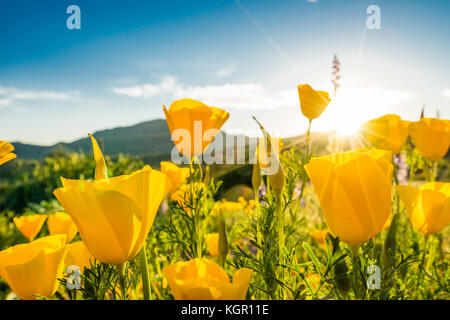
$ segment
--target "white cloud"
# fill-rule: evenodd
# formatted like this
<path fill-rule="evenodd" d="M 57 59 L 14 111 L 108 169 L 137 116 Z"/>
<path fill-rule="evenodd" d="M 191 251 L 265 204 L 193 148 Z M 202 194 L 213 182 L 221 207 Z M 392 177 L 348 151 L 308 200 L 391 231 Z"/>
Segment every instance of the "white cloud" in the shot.
<path fill-rule="evenodd" d="M 12 100 L 10 99 L 4 98 L 0 98 L 0 107 L 9 105 L 10 103 L 11 105 Z"/>
<path fill-rule="evenodd" d="M 315 3 L 319 0 L 306 0 L 311 3 Z"/>
<path fill-rule="evenodd" d="M 296 90 L 287 90 L 268 92 L 262 85 L 254 83 L 249 83 L 235 84 L 229 83 L 221 85 L 193 86 L 187 86 L 178 82 L 174 77 L 165 77 L 160 84 L 145 84 L 136 86 L 119 88 L 113 88 L 113 91 L 118 94 L 125 95 L 135 98 L 149 98 L 162 95 L 167 95 L 175 99 L 187 97 L 203 101 L 209 105 L 229 108 L 250 109 L 266 109 L 295 104 L 298 99 Z"/>
<path fill-rule="evenodd" d="M 79 91 L 68 92 L 64 92 L 41 90 L 24 90 L 16 88 L 0 86 L 0 106 L 4 106 L 12 104 L 15 100 L 61 100 L 65 101 L 70 100 L 74 100 L 80 96 Z"/>
<path fill-rule="evenodd" d="M 227 77 L 231 76 L 234 72 L 235 71 L 235 67 L 232 65 L 229 65 L 222 67 L 217 70 L 216 75 L 216 76 L 220 78 Z"/>
<path fill-rule="evenodd" d="M 247 83 L 227 83 L 219 85 L 189 86 L 177 81 L 175 77 L 168 76 L 159 83 L 151 84 L 144 84 L 130 87 L 112 88 L 115 93 L 135 98 L 147 99 L 160 96 L 169 101 L 182 98 L 190 98 L 202 101 L 209 105 L 231 109 L 254 110 L 272 109 L 283 107 L 299 107 L 298 93 L 295 87 L 282 90 L 269 90 L 260 84 L 251 82 Z M 398 106 L 403 104 L 412 98 L 411 93 L 405 90 L 395 90 L 383 88 L 343 88 L 339 91 L 337 99 L 333 99 L 332 105 L 328 109 L 335 109 L 338 115 L 357 117 L 356 125 L 380 113 L 394 112 Z M 328 120 L 332 122 L 336 121 L 336 114 Z M 334 114 L 331 110 L 325 113 Z"/>
<path fill-rule="evenodd" d="M 149 98 L 160 95 L 165 95 L 167 94 L 172 95 L 176 95 L 184 89 L 179 85 L 174 77 L 168 76 L 163 79 L 161 83 L 157 84 L 147 84 L 139 85 L 128 87 L 120 87 L 113 88 L 113 91 L 118 94 L 125 95 L 136 98 Z"/>
<path fill-rule="evenodd" d="M 442 92 L 442 94 L 446 97 L 450 98 L 450 88 L 448 89 L 444 89 Z"/>

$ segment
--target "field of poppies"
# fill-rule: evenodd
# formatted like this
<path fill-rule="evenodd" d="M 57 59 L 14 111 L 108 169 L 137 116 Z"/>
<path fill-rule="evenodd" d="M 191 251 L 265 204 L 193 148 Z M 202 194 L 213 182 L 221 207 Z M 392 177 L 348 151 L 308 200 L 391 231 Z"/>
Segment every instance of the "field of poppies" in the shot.
<path fill-rule="evenodd" d="M 249 154 L 246 167 L 252 176 L 247 185 L 236 185 L 228 192 L 218 192 L 224 179 L 211 173 L 210 167 L 201 161 L 204 153 L 214 136 L 228 119 L 228 112 L 191 99 L 173 101 L 164 111 L 175 146 L 189 163 L 180 166 L 165 160 L 157 171 L 136 158 L 122 156 L 116 159 L 104 157 L 95 137 L 91 135 L 93 156 L 75 153 L 50 156 L 28 168 L 14 153 L 14 147 L 8 142 L 0 141 L 0 165 L 6 164 L 0 187 L 2 206 L 0 223 L 0 299 L 123 300 L 229 300 L 258 299 L 291 300 L 327 299 L 335 300 L 362 299 L 375 300 L 450 299 L 449 245 L 450 195 L 447 154 L 450 143 L 450 120 L 419 117 L 417 122 L 404 121 L 397 115 L 389 114 L 365 123 L 349 145 L 339 144 L 339 137 L 331 135 L 326 152 L 319 151 L 310 133 L 311 123 L 325 111 L 331 99 L 327 92 L 317 91 L 306 84 L 298 86 L 299 106 L 310 125 L 300 146 L 272 137 L 255 118 L 262 135 L 256 154 Z M 12 205 L 39 193 L 48 193 L 48 201 L 28 202 L 20 212 Z M 10 189 L 24 181 L 33 182 L 33 189 Z M 195 139 L 199 123 L 201 138 Z"/>

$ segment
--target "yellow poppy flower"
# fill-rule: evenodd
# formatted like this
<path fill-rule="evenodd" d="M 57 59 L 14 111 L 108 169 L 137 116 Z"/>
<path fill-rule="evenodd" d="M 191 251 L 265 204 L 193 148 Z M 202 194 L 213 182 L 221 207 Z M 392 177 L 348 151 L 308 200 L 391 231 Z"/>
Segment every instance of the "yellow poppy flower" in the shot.
<path fill-rule="evenodd" d="M 314 229 L 309 232 L 309 235 L 317 241 L 319 245 L 319 247 L 325 250 L 327 249 L 325 240 L 328 233 L 329 233 L 329 228 L 321 230 L 319 229 Z"/>
<path fill-rule="evenodd" d="M 171 194 L 171 199 L 172 201 L 176 201 L 181 205 L 185 204 L 185 200 L 188 200 L 190 196 L 191 192 L 191 185 L 189 184 L 182 184 L 177 190 L 177 191 Z M 201 189 L 205 190 L 207 186 L 203 183 L 195 182 L 194 184 L 193 182 L 193 187 L 194 195 Z"/>
<path fill-rule="evenodd" d="M 169 177 L 172 183 L 172 188 L 170 192 L 173 193 L 176 191 L 181 184 L 185 183 L 190 174 L 190 169 L 188 168 L 181 168 L 171 162 L 163 161 L 160 164 L 161 171 Z"/>
<path fill-rule="evenodd" d="M 33 214 L 35 215 L 31 215 L 12 218 L 16 226 L 23 235 L 31 241 L 32 241 L 37 234 L 38 234 L 41 229 L 47 218 L 47 215 Z"/>
<path fill-rule="evenodd" d="M 247 268 L 240 269 L 235 272 L 231 284 L 227 274 L 219 265 L 212 261 L 205 259 L 194 259 L 187 262 L 180 262 L 164 267 L 163 272 L 168 281 L 169 285 L 176 300 L 244 300 L 246 295 L 253 271 Z"/>
<path fill-rule="evenodd" d="M 207 245 L 209 255 L 213 257 L 218 257 L 219 255 L 218 247 L 219 241 L 219 233 L 211 233 L 205 235 L 205 241 Z"/>
<path fill-rule="evenodd" d="M 239 196 L 238 199 L 238 203 L 240 203 L 244 208 L 247 204 L 247 200 L 242 196 Z"/>
<path fill-rule="evenodd" d="M 90 254 L 83 241 L 76 241 L 67 245 L 67 254 L 65 258 L 65 266 L 68 267 L 72 265 L 78 266 L 81 272 L 84 272 L 84 268 L 88 268 L 95 263 L 95 258 Z"/>
<path fill-rule="evenodd" d="M 301 110 L 304 116 L 311 120 L 318 118 L 329 104 L 331 100 L 328 93 L 323 91 L 317 91 L 313 89 L 309 84 L 305 84 L 303 85 L 298 85 L 298 90 L 300 102 Z"/>
<path fill-rule="evenodd" d="M 104 263 L 120 265 L 136 256 L 141 249 L 151 227 L 159 206 L 171 187 L 170 179 L 164 174 L 147 166 L 129 175 L 124 175 L 108 179 L 106 173 L 106 167 L 99 171 L 96 170 L 96 180 L 92 182 L 83 180 L 70 180 L 62 178 L 63 187 L 55 190 L 54 194 L 76 225 L 85 244 L 91 254 L 98 260 Z M 100 149 L 93 144 L 97 168 L 104 162 Z"/>
<path fill-rule="evenodd" d="M 0 141 L 0 165 L 2 165 L 7 162 L 16 158 L 16 154 L 12 153 L 13 150 L 14 152 L 14 146 L 9 143 L 5 141 Z"/>
<path fill-rule="evenodd" d="M 312 159 L 305 167 L 317 194 L 323 211 L 326 222 L 331 232 L 335 237 L 339 237 L 342 241 L 354 246 L 363 243 L 377 234 L 382 228 L 389 216 L 391 204 L 391 185 L 393 169 L 391 162 L 392 152 L 383 150 L 376 149 L 365 152 L 346 152 Z"/>
<path fill-rule="evenodd" d="M 248 204 L 245 208 L 244 212 L 245 214 L 249 214 L 255 207 L 255 200 L 251 199 L 248 203 Z"/>
<path fill-rule="evenodd" d="M 420 187 L 406 186 L 405 185 L 397 186 L 397 190 L 401 199 L 405 206 L 412 225 L 414 229 L 426 235 L 439 233 L 445 228 L 450 221 L 450 183 L 435 182 L 432 182 L 421 185 Z"/>
<path fill-rule="evenodd" d="M 49 231 L 50 235 L 61 234 L 66 234 L 68 244 L 75 236 L 78 231 L 75 224 L 67 213 L 61 212 L 56 212 L 56 213 L 48 216 L 47 224 Z"/>
<path fill-rule="evenodd" d="M 221 212 L 226 215 L 231 214 L 235 212 L 243 210 L 245 206 L 241 201 L 237 202 L 229 201 L 224 201 L 216 202 L 214 205 L 212 211 L 211 209 L 211 214 L 212 216 L 216 216 Z"/>
<path fill-rule="evenodd" d="M 8 284 L 11 288 L 21 299 L 28 300 L 36 299 L 35 294 L 49 298 L 55 293 L 58 285 L 57 279 L 62 277 L 65 252 L 66 235 L 56 235 L 41 238 L 29 243 L 16 245 L 0 252 L 0 275 Z"/>
<path fill-rule="evenodd" d="M 397 115 L 389 114 L 369 121 L 363 125 L 362 130 L 366 137 L 374 147 L 381 149 L 390 150 L 395 154 L 399 153 L 405 143 L 408 136 L 408 128 L 409 122 L 401 120 L 401 118 Z"/>
<path fill-rule="evenodd" d="M 435 161 L 439 160 L 445 156 L 449 148 L 450 142 L 450 121 L 446 120 L 427 118 L 422 118 L 420 121 L 411 123 L 409 126 L 409 132 L 416 148 L 421 155 L 425 158 Z"/>
<path fill-rule="evenodd" d="M 229 113 L 219 108 L 208 106 L 202 102 L 190 99 L 181 99 L 173 102 L 167 110 L 164 105 L 163 108 L 168 126 L 175 144 L 179 152 L 190 160 L 194 156 L 200 156 L 205 150 L 219 131 L 222 126 L 229 118 Z"/>
<path fill-rule="evenodd" d="M 310 231 L 309 235 L 313 238 L 320 244 L 325 244 L 325 240 L 327 235 L 329 232 L 328 227 L 327 229 L 320 230 L 322 229 L 314 229 Z"/>

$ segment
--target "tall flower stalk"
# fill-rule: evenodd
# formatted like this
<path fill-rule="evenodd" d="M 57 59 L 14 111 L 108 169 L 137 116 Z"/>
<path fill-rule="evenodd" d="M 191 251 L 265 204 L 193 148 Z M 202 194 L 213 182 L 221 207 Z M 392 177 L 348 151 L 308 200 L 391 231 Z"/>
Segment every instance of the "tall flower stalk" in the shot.
<path fill-rule="evenodd" d="M 141 268 L 141 273 L 143 289 L 143 296 L 144 300 L 151 300 L 151 288 L 149 276 L 148 263 L 146 252 L 146 246 L 144 245 L 138 255 L 140 270 Z"/>

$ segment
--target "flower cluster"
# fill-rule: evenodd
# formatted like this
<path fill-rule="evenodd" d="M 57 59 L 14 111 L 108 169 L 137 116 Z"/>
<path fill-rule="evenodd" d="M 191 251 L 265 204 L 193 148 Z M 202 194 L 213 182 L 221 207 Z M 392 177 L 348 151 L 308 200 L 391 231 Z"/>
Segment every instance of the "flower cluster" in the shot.
<path fill-rule="evenodd" d="M 434 164 L 447 154 L 450 143 L 450 120 L 423 118 L 415 122 L 402 120 L 398 115 L 388 114 L 362 125 L 363 148 L 335 152 L 327 155 L 313 156 L 310 124 L 325 111 L 331 99 L 327 92 L 314 90 L 309 84 L 298 85 L 300 110 L 310 123 L 299 153 L 279 138 L 273 138 L 258 121 L 264 139 L 258 144 L 251 182 L 254 198 L 238 196 L 232 201 L 213 199 L 221 185 L 213 175 L 196 161 L 205 151 L 229 116 L 226 111 L 192 99 L 182 99 L 173 102 L 168 109 L 163 107 L 169 129 L 178 151 L 189 160 L 189 167 L 181 167 L 166 161 L 160 162 L 160 171 L 147 165 L 131 174 L 110 177 L 104 156 L 95 138 L 90 134 L 95 163 L 94 180 L 61 178 L 61 186 L 52 192 L 64 210 L 49 214 L 28 214 L 13 218 L 13 223 L 23 236 L 24 243 L 12 246 L 0 252 L 0 276 L 21 299 L 51 298 L 55 294 L 66 267 L 77 266 L 87 280 L 101 266 L 115 270 L 116 280 L 107 292 L 124 298 L 142 295 L 149 300 L 151 288 L 161 297 L 161 283 L 167 284 L 171 291 L 167 295 L 176 299 L 251 299 L 259 288 L 271 298 L 297 298 L 307 289 L 312 298 L 323 297 L 325 288 L 336 298 L 347 298 L 352 287 L 354 298 L 366 298 L 368 291 L 358 269 L 364 264 L 370 264 L 359 251 L 382 232 L 386 233 L 378 259 L 383 265 L 384 276 L 395 269 L 395 238 L 403 204 L 413 229 L 425 235 L 439 234 L 450 222 L 450 182 L 435 182 L 437 168 Z M 411 175 L 408 180 L 404 146 L 414 147 L 429 165 L 428 182 L 413 185 Z M 311 210 L 323 219 L 321 228 L 312 229 L 305 235 L 294 237 L 296 225 L 309 217 L 298 218 L 298 213 L 310 210 L 316 196 L 321 210 Z M 0 140 L 0 165 L 15 158 L 14 146 Z M 149 235 L 162 202 L 166 204 L 154 238 Z M 292 244 L 300 242 L 311 262 L 298 263 L 298 247 Z M 352 273 L 348 268 L 341 242 L 347 244 L 352 257 Z M 326 259 L 319 260 L 307 241 L 311 237 L 322 255 L 326 251 Z M 136 291 L 130 290 L 130 278 L 136 274 L 142 276 Z M 159 252 L 158 244 L 165 241 L 171 245 L 170 250 Z M 266 287 L 249 289 L 253 278 Z M 316 195 L 305 201 L 305 193 L 313 190 Z M 156 277 L 165 276 L 155 282 L 150 279 L 150 272 Z M 231 227 L 246 224 L 237 231 Z M 286 158 L 280 151 L 287 150 Z"/>

